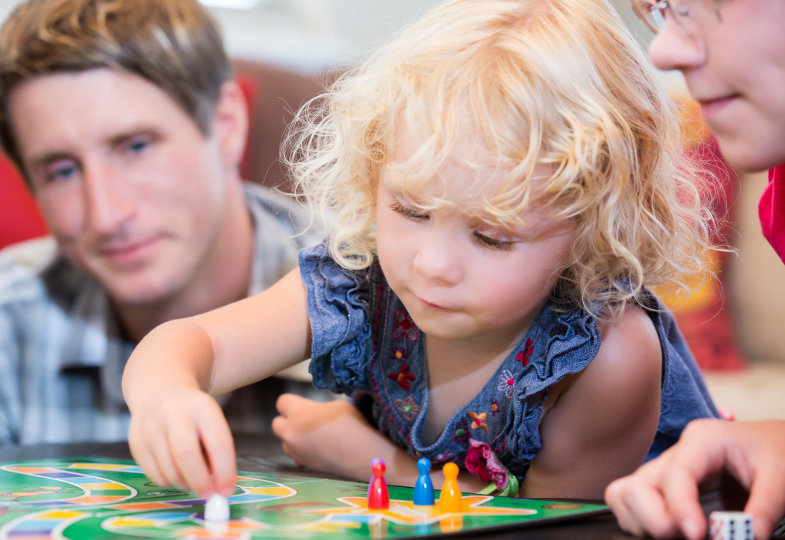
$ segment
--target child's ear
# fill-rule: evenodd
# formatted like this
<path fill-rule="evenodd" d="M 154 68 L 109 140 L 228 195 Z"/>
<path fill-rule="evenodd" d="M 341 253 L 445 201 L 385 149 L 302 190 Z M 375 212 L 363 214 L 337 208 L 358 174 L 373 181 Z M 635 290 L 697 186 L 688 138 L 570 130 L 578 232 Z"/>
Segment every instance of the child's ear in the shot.
<path fill-rule="evenodd" d="M 243 93 L 237 82 L 229 81 L 222 85 L 215 107 L 213 121 L 213 134 L 220 147 L 223 161 L 226 166 L 235 169 L 239 166 L 243 156 L 248 132 L 248 107 Z"/>

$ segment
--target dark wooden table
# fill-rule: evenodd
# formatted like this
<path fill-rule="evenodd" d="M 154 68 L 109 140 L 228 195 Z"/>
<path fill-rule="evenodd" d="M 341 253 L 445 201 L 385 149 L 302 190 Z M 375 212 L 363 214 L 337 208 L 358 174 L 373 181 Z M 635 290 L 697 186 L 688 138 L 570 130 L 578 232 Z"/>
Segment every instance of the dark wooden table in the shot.
<path fill-rule="evenodd" d="M 485 532 L 478 536 L 494 540 L 542 540 L 571 539 L 606 540 L 627 539 L 633 538 L 621 531 L 610 512 L 574 520 L 527 527 L 520 529 L 509 529 Z M 309 471 L 305 471 L 294 464 L 282 451 L 278 439 L 271 435 L 236 436 L 236 445 L 238 456 L 238 470 L 245 471 L 286 473 L 291 474 L 305 474 L 309 476 L 320 476 Z M 0 448 L 0 461 L 5 462 L 19 460 L 56 458 L 63 457 L 103 457 L 119 459 L 130 459 L 130 453 L 126 443 L 81 443 L 79 444 L 45 445 Z M 735 493 L 736 502 L 726 506 L 728 497 L 712 496 L 706 499 L 707 506 L 716 507 L 738 507 L 738 493 Z M 449 535 L 462 537 L 469 536 L 459 533 Z"/>

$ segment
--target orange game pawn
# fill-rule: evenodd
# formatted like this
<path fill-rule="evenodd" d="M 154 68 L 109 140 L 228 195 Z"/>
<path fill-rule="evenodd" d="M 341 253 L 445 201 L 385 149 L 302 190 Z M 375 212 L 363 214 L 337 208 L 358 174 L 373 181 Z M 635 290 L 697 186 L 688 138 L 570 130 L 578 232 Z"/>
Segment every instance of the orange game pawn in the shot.
<path fill-rule="evenodd" d="M 443 468 L 443 472 L 445 479 L 440 495 L 439 504 L 439 509 L 441 513 L 459 513 L 463 511 L 462 498 L 462 494 L 457 479 L 459 468 L 455 463 L 446 463 Z"/>
<path fill-rule="evenodd" d="M 383 460 L 379 459 L 375 459 L 371 462 L 372 468 L 372 477 L 369 485 L 367 497 L 367 505 L 368 509 L 382 510 L 389 509 L 390 504 L 389 499 L 388 489 L 384 475 L 386 470 L 386 466 Z"/>

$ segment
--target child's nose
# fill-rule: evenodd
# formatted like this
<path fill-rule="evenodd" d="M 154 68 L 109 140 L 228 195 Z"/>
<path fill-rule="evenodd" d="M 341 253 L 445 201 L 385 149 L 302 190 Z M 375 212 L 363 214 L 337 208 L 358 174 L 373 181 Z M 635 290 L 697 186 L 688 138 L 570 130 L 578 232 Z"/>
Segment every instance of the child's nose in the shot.
<path fill-rule="evenodd" d="M 463 267 L 462 258 L 459 252 L 459 240 L 448 235 L 435 232 L 428 233 L 420 244 L 414 257 L 413 264 L 419 273 L 430 280 L 451 284 L 459 283 L 463 276 Z"/>

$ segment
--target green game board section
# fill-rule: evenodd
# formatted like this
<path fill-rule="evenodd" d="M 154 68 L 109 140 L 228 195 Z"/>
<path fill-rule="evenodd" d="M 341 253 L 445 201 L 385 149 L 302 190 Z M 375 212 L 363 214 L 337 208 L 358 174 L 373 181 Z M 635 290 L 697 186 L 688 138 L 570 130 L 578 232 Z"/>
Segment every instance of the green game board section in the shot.
<path fill-rule="evenodd" d="M 389 486 L 390 508 L 386 510 L 369 510 L 366 505 L 367 484 L 300 476 L 250 472 L 239 473 L 236 493 L 229 498 L 231 518 L 226 525 L 213 526 L 203 520 L 204 502 L 191 493 L 154 485 L 133 462 L 95 458 L 72 458 L 8 463 L 0 464 L 0 540 L 41 540 L 48 538 L 115 540 L 122 538 L 257 538 L 276 539 L 303 538 L 323 539 L 411 538 L 454 533 L 463 533 L 498 527 L 523 527 L 549 520 L 570 519 L 606 511 L 603 505 L 517 499 L 463 494 L 463 512 L 443 515 L 435 506 L 413 505 L 413 489 Z"/>

